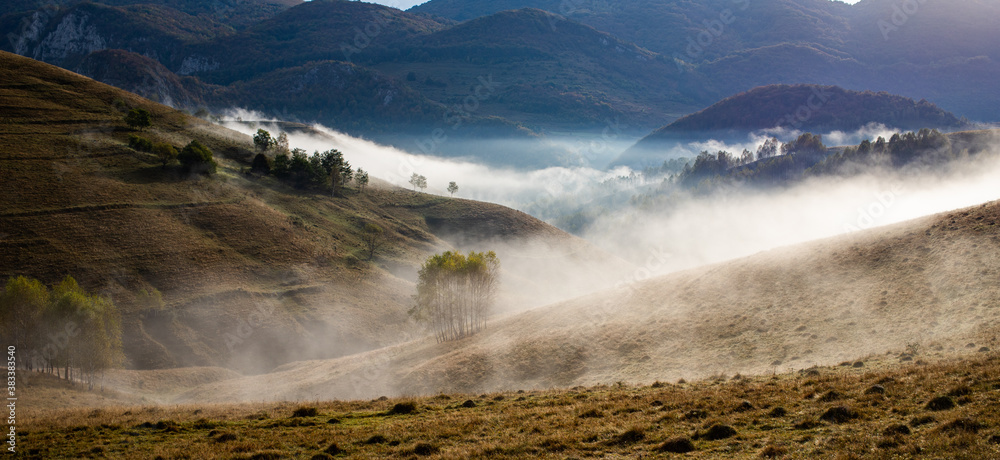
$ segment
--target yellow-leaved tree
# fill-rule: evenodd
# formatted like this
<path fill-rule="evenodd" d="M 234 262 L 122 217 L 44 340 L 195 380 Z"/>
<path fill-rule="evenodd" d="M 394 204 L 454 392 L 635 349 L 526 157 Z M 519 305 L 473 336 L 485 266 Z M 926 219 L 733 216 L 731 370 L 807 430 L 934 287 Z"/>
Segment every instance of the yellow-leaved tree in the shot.
<path fill-rule="evenodd" d="M 499 286 L 500 261 L 495 252 L 471 252 L 466 256 L 458 252 L 449 251 L 429 258 L 423 265 L 419 273 L 416 298 L 417 304 L 411 312 L 417 318 L 429 322 L 439 342 L 455 340 L 470 336 L 484 329 Z"/>

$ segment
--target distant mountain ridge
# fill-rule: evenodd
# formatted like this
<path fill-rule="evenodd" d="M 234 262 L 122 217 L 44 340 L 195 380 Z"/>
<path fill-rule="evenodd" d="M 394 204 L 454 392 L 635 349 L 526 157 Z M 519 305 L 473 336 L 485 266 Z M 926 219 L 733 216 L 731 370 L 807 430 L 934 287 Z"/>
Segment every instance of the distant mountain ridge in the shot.
<path fill-rule="evenodd" d="M 986 120 L 1000 119 L 996 109 L 1000 94 L 983 95 L 982 88 L 1000 69 L 1000 4 L 975 0 L 957 0 L 949 2 L 919 2 L 915 10 L 908 6 L 904 12 L 895 0 L 866 0 L 853 5 L 831 0 L 708 0 L 690 3 L 665 0 L 639 0 L 628 2 L 595 2 L 548 0 L 432 0 L 408 10 L 458 20 L 467 20 L 510 9 L 537 8 L 553 12 L 602 30 L 691 67 L 706 80 L 716 99 L 768 84 L 820 83 L 858 90 L 886 91 L 918 99 L 929 99 L 960 115 Z"/>
<path fill-rule="evenodd" d="M 896 129 L 916 131 L 922 128 L 954 130 L 968 125 L 950 113 L 925 100 L 918 101 L 884 92 L 856 92 L 833 86 L 803 85 L 770 85 L 732 96 L 696 113 L 681 118 L 655 131 L 638 142 L 618 159 L 615 164 L 638 165 L 663 161 L 665 152 L 680 143 L 712 139 L 730 142 L 744 142 L 751 133 L 775 129 L 783 129 L 790 133 L 799 132 L 828 133 L 833 131 L 852 132 L 873 123 Z"/>
<path fill-rule="evenodd" d="M 405 12 L 381 5 L 341 0 L 262 1 L 110 0 L 99 3 L 56 2 L 35 10 L 39 3 L 22 0 L 2 11 L 15 12 L 0 17 L 0 31 L 9 37 L 4 49 L 98 77 L 130 90 L 193 110 L 240 106 L 305 122 L 319 122 L 343 131 L 413 150 L 414 141 L 443 126 L 507 126 L 502 129 L 450 130 L 450 139 L 478 140 L 507 131 L 531 140 L 537 164 L 579 164 L 566 151 L 541 142 L 543 134 L 593 132 L 615 125 L 638 137 L 729 96 L 772 84 L 822 84 L 860 91 L 883 91 L 919 100 L 924 98 L 955 114 L 981 121 L 1000 120 L 1000 90 L 993 83 L 1000 70 L 1000 6 L 974 0 L 926 3 L 900 18 L 891 0 L 870 0 L 853 5 L 827 0 L 712 0 L 697 2 L 645 0 L 623 3 L 534 0 L 470 1 L 434 0 Z M 238 88 L 272 88 L 293 80 L 291 73 L 315 70 L 314 62 L 349 62 L 361 71 L 354 88 L 381 88 L 388 80 L 401 98 L 390 108 L 368 103 L 380 94 L 339 95 L 337 86 L 313 86 L 307 98 L 294 91 L 285 98 L 243 93 Z M 141 64 L 142 71 L 106 72 L 85 63 L 89 54 L 119 49 L 159 62 L 160 66 Z M 101 62 L 114 69 L 143 62 L 136 57 L 117 53 L 99 56 Z M 501 83 L 489 94 L 474 95 L 481 77 Z M 446 156 L 477 156 L 476 150 L 449 144 Z M 319 100 L 330 106 L 319 112 L 315 107 Z"/>

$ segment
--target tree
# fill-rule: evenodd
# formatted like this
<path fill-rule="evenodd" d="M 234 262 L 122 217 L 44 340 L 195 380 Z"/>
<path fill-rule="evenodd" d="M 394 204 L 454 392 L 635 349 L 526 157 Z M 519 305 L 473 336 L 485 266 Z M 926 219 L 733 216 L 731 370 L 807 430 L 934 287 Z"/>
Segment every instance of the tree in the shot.
<path fill-rule="evenodd" d="M 82 380 L 88 383 L 89 388 L 93 388 L 98 372 L 102 373 L 106 369 L 121 365 L 124 359 L 122 351 L 120 315 L 115 305 L 108 298 L 88 295 L 72 277 L 66 277 L 52 292 L 52 303 L 48 314 L 57 330 L 63 322 L 69 322 L 75 325 L 78 333 L 67 335 L 66 352 L 59 355 L 53 365 L 65 367 L 65 377 L 72 380 L 71 370 L 78 369 Z"/>
<path fill-rule="evenodd" d="M 384 230 L 379 226 L 373 223 L 369 223 L 364 226 L 361 234 L 361 238 L 367 253 L 367 260 L 373 260 L 376 252 L 384 243 Z"/>
<path fill-rule="evenodd" d="M 290 146 L 288 137 L 286 133 L 282 132 L 275 141 L 274 149 L 279 153 L 285 153 L 289 152 Z"/>
<path fill-rule="evenodd" d="M 178 152 L 172 145 L 165 143 L 156 143 L 152 149 L 152 153 L 158 157 L 162 164 L 163 168 L 165 168 L 172 162 L 178 158 Z"/>
<path fill-rule="evenodd" d="M 263 129 L 258 129 L 257 133 L 253 137 L 254 144 L 258 151 L 262 153 L 268 151 L 277 144 L 277 140 L 272 137 L 269 132 Z"/>
<path fill-rule="evenodd" d="M 768 139 L 759 147 L 757 151 L 756 156 L 758 160 L 762 160 L 776 156 L 778 152 L 781 142 L 776 138 L 773 137 Z"/>
<path fill-rule="evenodd" d="M 72 379 L 74 370 L 79 371 L 81 379 L 93 387 L 97 375 L 108 368 L 122 365 L 124 358 L 122 351 L 120 313 L 110 299 L 87 294 L 72 277 L 67 277 L 51 291 L 39 281 L 23 277 L 16 277 L 8 280 L 0 294 L 0 330 L 24 358 L 20 362 L 22 366 L 32 370 L 57 372 L 62 367 L 64 378 Z"/>
<path fill-rule="evenodd" d="M 455 340 L 470 336 L 484 329 L 489 312 L 494 302 L 499 286 L 500 261 L 494 252 L 477 253 L 471 251 L 467 257 L 460 253 L 451 251 L 428 258 L 419 271 L 416 297 L 417 305 L 410 312 L 420 319 L 429 321 L 439 342 Z"/>
<path fill-rule="evenodd" d="M 214 160 L 212 151 L 198 141 L 194 140 L 185 146 L 178 155 L 178 159 L 182 165 L 185 173 L 194 173 L 210 175 L 215 173 L 217 168 L 217 164 Z"/>
<path fill-rule="evenodd" d="M 332 190 L 334 196 L 343 196 L 343 190 L 346 185 L 353 177 L 353 170 L 348 162 L 344 158 L 343 154 L 339 150 L 333 149 L 320 154 L 320 162 L 322 167 L 326 174 L 330 179 Z"/>
<path fill-rule="evenodd" d="M 363 193 L 365 189 L 369 183 L 369 173 L 360 168 L 358 168 L 355 173 L 354 177 L 358 187 L 360 193 Z"/>
<path fill-rule="evenodd" d="M 290 153 L 286 152 L 280 152 L 276 153 L 271 171 L 276 177 L 283 178 L 288 177 L 290 165 L 291 160 Z"/>
<path fill-rule="evenodd" d="M 415 191 L 418 187 L 422 190 L 427 188 L 427 180 L 425 176 L 417 174 L 418 173 L 413 173 L 410 178 L 409 182 L 414 188 Z"/>
<path fill-rule="evenodd" d="M 251 165 L 251 172 L 258 175 L 265 176 L 269 174 L 271 170 L 271 160 L 263 153 L 258 153 L 254 158 Z"/>
<path fill-rule="evenodd" d="M 0 334 L 9 341 L 8 345 L 14 345 L 22 356 L 28 356 L 32 352 L 37 352 L 43 336 L 41 332 L 42 316 L 47 308 L 49 301 L 49 293 L 45 285 L 39 281 L 22 277 L 9 278 L 0 294 Z M 30 366 L 33 361 L 23 360 Z"/>
<path fill-rule="evenodd" d="M 141 108 L 134 108 L 127 113 L 124 119 L 127 125 L 132 129 L 141 131 L 148 127 L 152 126 L 152 117 L 150 112 Z"/>
<path fill-rule="evenodd" d="M 448 190 L 453 197 L 454 193 L 458 191 L 459 187 L 458 187 L 456 182 L 453 181 L 449 183 L 447 190 L 447 192 Z"/>

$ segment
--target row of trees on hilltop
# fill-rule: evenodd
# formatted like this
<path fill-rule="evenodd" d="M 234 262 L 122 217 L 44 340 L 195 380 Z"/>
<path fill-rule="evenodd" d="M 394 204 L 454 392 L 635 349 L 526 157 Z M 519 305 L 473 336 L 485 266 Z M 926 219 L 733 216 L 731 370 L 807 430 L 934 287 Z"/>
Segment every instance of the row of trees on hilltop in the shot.
<path fill-rule="evenodd" d="M 825 159 L 810 170 L 815 174 L 838 174 L 859 168 L 888 167 L 902 167 L 918 161 L 927 164 L 935 164 L 954 159 L 958 153 L 954 151 L 951 141 L 947 136 L 938 131 L 924 128 L 915 133 L 911 132 L 894 134 L 888 141 L 881 136 L 873 142 L 867 139 L 855 147 L 849 147 Z"/>
<path fill-rule="evenodd" d="M 746 150 L 739 157 L 723 150 L 714 154 L 703 152 L 685 166 L 682 172 L 677 175 L 679 184 L 688 187 L 710 188 L 715 184 L 726 181 L 736 180 L 764 184 L 778 184 L 796 180 L 812 175 L 851 173 L 879 167 L 899 168 L 918 162 L 922 164 L 936 164 L 953 159 L 960 153 L 955 151 L 949 138 L 937 130 L 923 128 L 917 132 L 896 133 L 888 140 L 880 136 L 875 141 L 865 140 L 857 146 L 847 147 L 833 154 L 824 144 L 821 136 L 807 133 L 790 142 L 782 144 L 776 139 L 769 139 L 754 154 Z M 666 162 L 660 170 L 675 166 Z"/>
<path fill-rule="evenodd" d="M 416 318 L 428 321 L 439 342 L 455 340 L 470 336 L 484 329 L 490 309 L 495 299 L 499 284 L 500 260 L 494 252 L 471 252 L 466 256 L 458 252 L 449 251 L 429 258 L 422 266 L 419 272 L 416 299 L 417 304 L 411 312 Z"/>
<path fill-rule="evenodd" d="M 121 366 L 124 361 L 121 334 L 121 316 L 116 306 L 106 297 L 87 294 L 72 277 L 67 277 L 51 290 L 38 280 L 22 277 L 14 277 L 7 280 L 0 294 L 0 330 L 23 359 L 19 364 L 26 369 L 54 373 L 68 379 L 77 378 L 86 382 L 93 389 L 97 376 L 107 369 Z M 80 372 L 78 376 L 73 375 L 74 371 Z"/>
<path fill-rule="evenodd" d="M 368 186 L 370 179 L 369 173 L 360 168 L 354 169 L 339 150 L 333 149 L 323 152 L 316 151 L 310 157 L 305 150 L 297 148 L 289 149 L 287 134 L 281 133 L 276 139 L 267 131 L 260 128 L 254 137 L 254 143 L 259 153 L 254 157 L 251 167 L 252 172 L 259 175 L 271 175 L 297 188 L 330 190 L 334 196 L 344 196 L 344 189 L 353 182 L 361 193 Z"/>
<path fill-rule="evenodd" d="M 824 159 L 828 152 L 820 135 L 805 133 L 794 140 L 783 144 L 775 138 L 768 139 L 758 149 L 756 153 L 745 150 L 738 156 L 726 151 L 720 151 L 714 154 L 704 151 L 683 169 L 678 178 L 679 183 L 687 187 L 708 186 L 720 180 L 735 179 L 756 182 L 768 182 L 772 183 L 790 180 L 803 174 L 806 170 Z"/>

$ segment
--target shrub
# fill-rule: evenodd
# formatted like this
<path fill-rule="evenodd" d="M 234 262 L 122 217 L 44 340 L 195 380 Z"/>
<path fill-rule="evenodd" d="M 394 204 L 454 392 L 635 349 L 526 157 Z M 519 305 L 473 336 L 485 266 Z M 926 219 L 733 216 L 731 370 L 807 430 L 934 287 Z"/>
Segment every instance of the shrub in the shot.
<path fill-rule="evenodd" d="M 145 138 L 135 135 L 129 135 L 128 143 L 129 147 L 135 150 L 143 152 L 151 152 L 154 147 L 153 143 L 149 140 Z"/>
<path fill-rule="evenodd" d="M 382 435 L 376 434 L 367 439 L 364 443 L 370 445 L 387 443 L 388 439 Z"/>
<path fill-rule="evenodd" d="M 214 160 L 212 151 L 196 140 L 192 140 L 187 146 L 186 145 L 178 155 L 178 159 L 181 163 L 185 172 L 210 175 L 215 173 L 217 168 L 217 164 Z"/>
<path fill-rule="evenodd" d="M 152 153 L 158 157 L 162 163 L 163 168 L 167 166 L 172 162 L 176 160 L 178 156 L 178 152 L 172 145 L 165 143 L 157 143 L 152 148 Z"/>
<path fill-rule="evenodd" d="M 271 161 L 266 155 L 262 153 L 258 153 L 254 158 L 251 165 L 251 171 L 252 173 L 264 176 L 269 174 L 271 170 Z"/>
<path fill-rule="evenodd" d="M 396 403 L 389 412 L 392 415 L 403 415 L 410 414 L 416 411 L 416 404 L 412 402 Z"/>
<path fill-rule="evenodd" d="M 726 439 L 737 435 L 737 431 L 733 428 L 729 426 L 716 424 L 709 428 L 709 429 L 702 437 L 711 441 Z"/>
<path fill-rule="evenodd" d="M 941 427 L 942 430 L 949 431 L 955 431 L 971 433 L 978 433 L 981 429 L 985 428 L 983 424 L 973 419 L 967 417 L 965 418 L 960 418 L 948 423 Z"/>
<path fill-rule="evenodd" d="M 419 455 L 425 456 L 427 455 L 431 455 L 435 453 L 439 450 L 438 447 L 428 443 L 418 443 L 414 448 L 413 453 Z"/>
<path fill-rule="evenodd" d="M 137 108 L 129 111 L 126 115 L 124 119 L 126 123 L 130 128 L 135 129 L 142 130 L 148 127 L 152 126 L 152 116 L 150 112 L 141 108 Z"/>
<path fill-rule="evenodd" d="M 314 407 L 307 407 L 303 406 L 298 408 L 293 411 L 292 417 L 313 417 L 318 415 L 318 409 Z"/>
<path fill-rule="evenodd" d="M 952 398 L 948 396 L 941 396 L 931 400 L 926 406 L 926 409 L 934 411 L 939 411 L 948 410 L 954 408 L 956 405 Z"/>
<path fill-rule="evenodd" d="M 827 422 L 840 424 L 841 423 L 845 423 L 858 418 L 859 414 L 854 410 L 844 406 L 838 406 L 828 409 L 820 418 L 820 419 Z"/>
<path fill-rule="evenodd" d="M 625 445 L 637 443 L 643 441 L 646 437 L 643 429 L 637 427 L 633 427 L 617 436 L 608 442 L 609 445 Z"/>
<path fill-rule="evenodd" d="M 695 447 L 692 441 L 688 438 L 675 438 L 665 442 L 656 449 L 660 452 L 671 453 L 676 453 L 680 454 L 687 453 L 694 451 Z"/>

